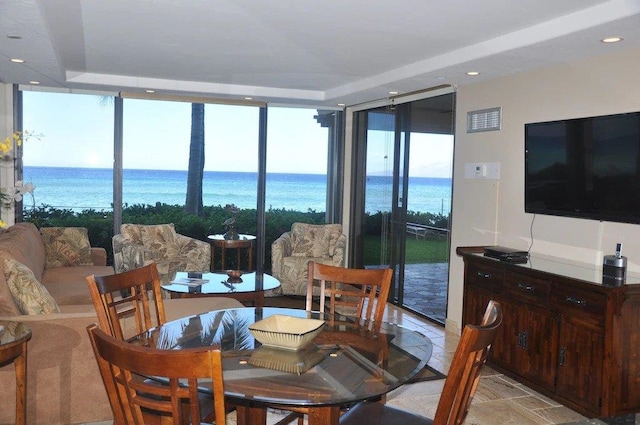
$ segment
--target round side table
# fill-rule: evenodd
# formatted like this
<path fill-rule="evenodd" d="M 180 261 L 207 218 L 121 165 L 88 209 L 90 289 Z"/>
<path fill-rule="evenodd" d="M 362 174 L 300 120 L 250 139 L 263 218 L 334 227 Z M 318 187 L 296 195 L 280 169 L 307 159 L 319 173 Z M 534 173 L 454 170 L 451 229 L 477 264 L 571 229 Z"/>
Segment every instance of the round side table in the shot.
<path fill-rule="evenodd" d="M 27 361 L 27 342 L 31 339 L 32 333 L 30 328 L 23 323 L 10 321 L 0 321 L 0 366 L 4 366 L 8 364 L 13 363 L 15 367 L 16 379 L 16 414 L 15 423 L 21 425 L 26 425 Z"/>
<path fill-rule="evenodd" d="M 218 247 L 221 251 L 221 270 L 226 270 L 226 256 L 225 254 L 227 249 L 237 249 L 237 269 L 244 270 L 253 270 L 253 246 L 257 236 L 246 234 L 239 234 L 239 239 L 225 239 L 223 234 L 207 235 L 212 248 L 211 253 L 211 271 L 215 270 L 215 252 Z M 247 268 L 245 269 L 241 267 L 241 250 L 245 248 L 248 252 Z"/>

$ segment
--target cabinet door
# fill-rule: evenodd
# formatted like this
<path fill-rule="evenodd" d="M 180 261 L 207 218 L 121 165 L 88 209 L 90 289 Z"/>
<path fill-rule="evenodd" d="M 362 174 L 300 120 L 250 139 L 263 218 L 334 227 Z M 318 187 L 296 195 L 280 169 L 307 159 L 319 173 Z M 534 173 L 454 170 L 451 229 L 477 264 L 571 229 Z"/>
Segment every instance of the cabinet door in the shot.
<path fill-rule="evenodd" d="M 522 350 L 520 366 L 521 374 L 535 382 L 551 390 L 555 389 L 555 384 L 557 368 L 558 339 L 559 329 L 557 315 L 548 310 L 529 305 L 525 309 L 526 313 L 522 317 L 523 336 L 520 342 Z"/>
<path fill-rule="evenodd" d="M 545 309 L 522 303 L 508 301 L 504 299 L 500 299 L 504 317 L 503 322 L 492 347 L 492 362 L 499 366 L 512 371 L 534 382 L 551 390 L 555 388 L 557 365 L 558 322 L 556 314 Z"/>
<path fill-rule="evenodd" d="M 604 360 L 604 331 L 601 326 L 593 322 L 573 317 L 562 315 L 560 321 L 558 376 L 557 385 L 557 394 L 571 400 L 597 415 L 600 411 Z"/>
<path fill-rule="evenodd" d="M 493 363 L 504 368 L 520 374 L 520 358 L 522 350 L 521 343 L 523 336 L 522 325 L 523 321 L 521 317 L 523 310 L 522 306 L 518 303 L 510 302 L 503 297 L 499 299 L 503 314 L 503 321 L 499 329 L 492 345 L 490 358 Z"/>

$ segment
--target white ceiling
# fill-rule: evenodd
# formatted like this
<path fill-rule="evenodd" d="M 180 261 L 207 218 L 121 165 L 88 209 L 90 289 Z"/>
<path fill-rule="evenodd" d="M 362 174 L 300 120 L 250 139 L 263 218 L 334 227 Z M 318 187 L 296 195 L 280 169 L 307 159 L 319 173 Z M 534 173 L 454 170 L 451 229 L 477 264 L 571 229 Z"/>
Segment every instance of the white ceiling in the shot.
<path fill-rule="evenodd" d="M 334 107 L 340 103 L 350 105 L 388 97 L 390 91 L 408 93 L 444 84 L 463 85 L 563 62 L 640 46 L 640 0 L 485 0 L 481 2 L 463 0 L 49 0 L 0 0 L 0 82 L 29 85 L 35 79 L 41 86 L 61 89 L 140 92 L 152 88 L 158 93 L 194 95 L 236 99 L 247 97 L 271 103 Z M 598 40 L 609 36 L 624 36 L 624 42 L 606 45 Z M 482 74 L 470 78 L 464 72 L 474 70 Z M 24 64 L 11 63 L 10 58 L 24 58 Z"/>

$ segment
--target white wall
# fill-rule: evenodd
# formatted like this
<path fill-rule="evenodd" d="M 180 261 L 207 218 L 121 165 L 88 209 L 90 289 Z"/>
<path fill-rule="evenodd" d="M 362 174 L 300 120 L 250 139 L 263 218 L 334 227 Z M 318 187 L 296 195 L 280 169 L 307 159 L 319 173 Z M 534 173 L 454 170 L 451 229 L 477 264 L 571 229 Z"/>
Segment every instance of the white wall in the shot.
<path fill-rule="evenodd" d="M 530 231 L 533 215 L 524 213 L 524 123 L 637 111 L 640 111 L 640 49 L 631 49 L 623 52 L 486 82 L 463 86 L 458 89 L 457 107 L 452 225 L 452 244 L 447 328 L 459 332 L 462 313 L 462 296 L 463 262 L 455 253 L 456 246 L 485 245 L 497 244 L 527 250 L 531 241 Z M 536 215 L 533 227 L 533 245 L 531 251 L 561 257 L 567 260 L 601 265 L 603 255 L 614 253 L 616 242 L 623 242 L 630 272 L 640 270 L 640 225 L 633 225 Z M 480 133 L 466 133 L 466 112 L 492 107 L 502 107 L 502 130 Z M 502 175 L 499 180 L 464 179 L 464 164 L 474 162 L 500 162 Z"/>
<path fill-rule="evenodd" d="M 13 89 L 11 84 L 0 84 L 0 138 L 4 139 L 5 137 L 10 136 L 13 132 L 13 116 L 12 97 Z M 13 161 L 0 160 L 0 188 L 5 187 L 14 187 L 14 176 Z M 6 208 L 0 204 L 0 218 L 8 225 L 13 224 L 15 219 L 13 207 Z"/>

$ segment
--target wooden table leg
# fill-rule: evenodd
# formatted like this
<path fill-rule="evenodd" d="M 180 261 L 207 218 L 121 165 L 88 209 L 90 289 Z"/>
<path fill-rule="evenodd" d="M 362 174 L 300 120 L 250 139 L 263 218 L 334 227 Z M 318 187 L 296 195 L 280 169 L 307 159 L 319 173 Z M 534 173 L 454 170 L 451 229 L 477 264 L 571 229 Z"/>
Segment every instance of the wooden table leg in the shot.
<path fill-rule="evenodd" d="M 340 410 L 339 406 L 328 406 L 326 407 L 310 407 L 308 411 L 308 425 L 339 425 Z"/>
<path fill-rule="evenodd" d="M 14 362 L 16 377 L 16 425 L 26 425 L 26 408 L 27 374 L 27 343 L 26 341 L 21 344 L 21 352 Z"/>
<path fill-rule="evenodd" d="M 237 419 L 237 425 L 266 425 L 267 407 L 244 406 L 238 405 L 236 409 Z"/>

